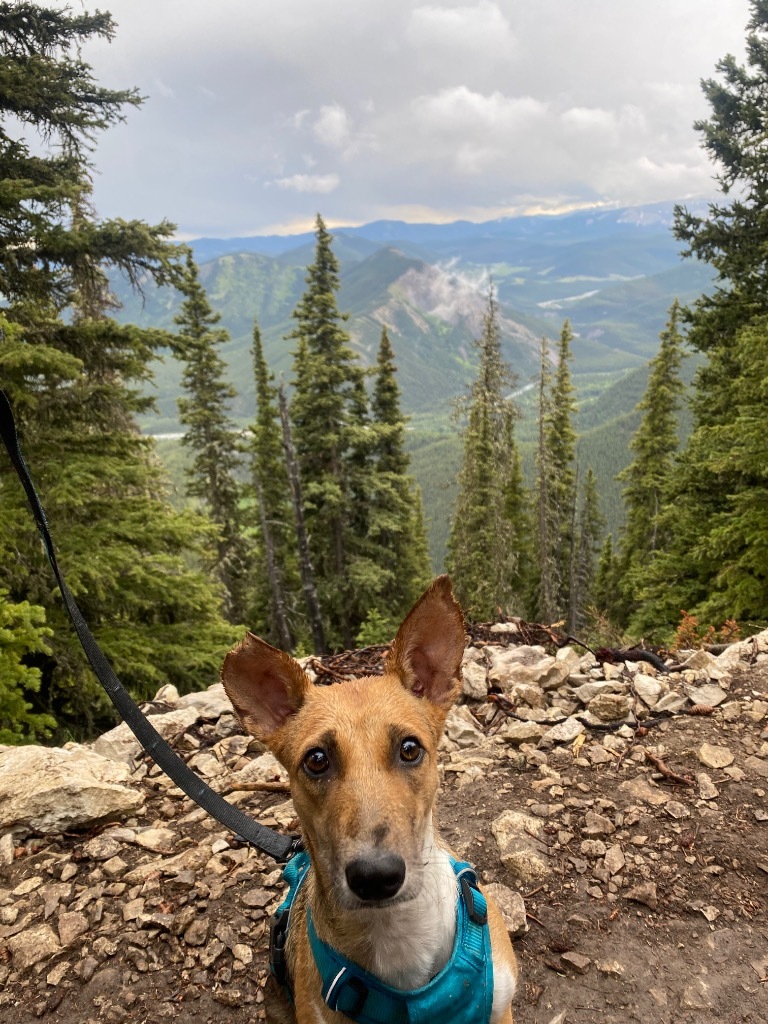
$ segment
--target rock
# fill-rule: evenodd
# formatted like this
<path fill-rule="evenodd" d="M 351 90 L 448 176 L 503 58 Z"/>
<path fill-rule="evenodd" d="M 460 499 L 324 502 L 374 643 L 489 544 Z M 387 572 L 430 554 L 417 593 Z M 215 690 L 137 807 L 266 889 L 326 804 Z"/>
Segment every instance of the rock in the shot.
<path fill-rule="evenodd" d="M 605 865 L 611 876 L 616 875 L 624 869 L 625 865 L 625 858 L 621 846 L 615 844 L 609 848 L 606 852 L 604 860 Z"/>
<path fill-rule="evenodd" d="M 658 898 L 656 886 L 654 882 L 649 881 L 638 885 L 624 893 L 625 899 L 640 903 L 653 910 L 658 909 Z"/>
<path fill-rule="evenodd" d="M 58 926 L 59 938 L 61 945 L 66 946 L 72 943 L 79 937 L 87 932 L 89 927 L 89 922 L 85 915 L 79 912 L 64 912 L 59 915 L 58 922 Z"/>
<path fill-rule="evenodd" d="M 604 836 L 615 832 L 615 826 L 609 818 L 591 811 L 588 811 L 585 816 L 585 824 L 582 830 L 584 835 L 592 838 Z"/>
<path fill-rule="evenodd" d="M 548 876 L 551 870 L 542 836 L 544 827 L 542 820 L 516 811 L 506 810 L 492 823 L 491 828 L 499 848 L 501 861 L 518 881 L 526 883 L 537 881 Z"/>
<path fill-rule="evenodd" d="M 494 902 L 500 911 L 506 927 L 511 939 L 521 938 L 529 929 L 523 897 L 517 892 L 504 885 L 495 882 L 484 886 L 483 889 Z"/>
<path fill-rule="evenodd" d="M 594 681 L 596 682 L 586 683 L 573 689 L 574 694 L 580 702 L 586 705 L 595 697 L 604 693 L 615 693 L 619 688 L 615 682 L 603 681 Z"/>
<path fill-rule="evenodd" d="M 698 750 L 698 757 L 701 763 L 710 768 L 715 769 L 722 769 L 733 763 L 734 759 L 734 755 L 728 747 L 722 746 L 715 746 L 708 743 L 704 742 Z"/>
<path fill-rule="evenodd" d="M 669 800 L 663 808 L 668 815 L 676 820 L 681 820 L 690 817 L 690 811 L 688 807 L 679 801 Z"/>
<path fill-rule="evenodd" d="M 195 710 L 198 716 L 205 721 L 217 720 L 222 714 L 231 714 L 233 709 L 221 683 L 214 683 L 202 692 L 195 692 L 184 695 L 178 700 L 178 707 L 190 710 Z"/>
<path fill-rule="evenodd" d="M 547 731 L 546 726 L 535 722 L 521 722 L 510 719 L 499 732 L 497 735 L 510 744 L 519 744 L 529 742 L 537 742 L 544 734 Z"/>
<path fill-rule="evenodd" d="M 288 782 L 288 774 L 282 766 L 272 754 L 268 752 L 262 754 L 254 759 L 247 765 L 240 770 L 232 773 L 232 779 L 233 789 L 237 789 L 237 783 L 241 782 L 246 784 L 273 781 Z"/>
<path fill-rule="evenodd" d="M 186 943 L 193 946 L 201 946 L 205 944 L 207 940 L 210 926 L 210 921 L 207 916 L 199 917 L 192 921 L 183 933 L 183 938 Z"/>
<path fill-rule="evenodd" d="M 602 722 L 614 722 L 625 718 L 629 713 L 632 707 L 632 699 L 628 696 L 618 694 L 602 693 L 593 698 L 589 703 L 588 708 L 589 712 L 594 715 Z"/>
<path fill-rule="evenodd" d="M 712 781 L 708 774 L 704 772 L 699 772 L 696 776 L 699 798 L 706 800 L 712 800 L 719 798 L 719 791 Z"/>
<path fill-rule="evenodd" d="M 704 676 L 716 680 L 723 678 L 728 674 L 723 663 L 718 661 L 716 657 L 707 651 L 701 649 L 694 652 L 680 667 L 684 669 L 694 670 Z"/>
<path fill-rule="evenodd" d="M 464 705 L 451 707 L 446 722 L 445 732 L 441 746 L 445 749 L 454 750 L 477 746 L 484 742 L 485 736 L 468 707 Z M 446 745 L 445 739 L 449 741 Z"/>
<path fill-rule="evenodd" d="M 125 785 L 130 776 L 128 769 L 81 746 L 74 746 L 70 749 L 46 748 L 29 745 L 0 752 L 0 829 L 55 833 L 127 816 L 139 810 L 144 804 L 143 792 Z"/>
<path fill-rule="evenodd" d="M 642 673 L 638 673 L 634 679 L 634 688 L 639 697 L 650 708 L 654 708 L 659 699 L 661 694 L 662 688 L 658 681 L 652 676 Z"/>
<path fill-rule="evenodd" d="M 548 699 L 544 692 L 540 687 L 524 683 L 515 683 L 509 692 L 510 697 L 517 702 L 521 701 L 526 704 L 531 708 L 543 709 L 548 707 Z"/>
<path fill-rule="evenodd" d="M 49 926 L 44 923 L 27 929 L 5 941 L 13 959 L 13 966 L 15 970 L 22 971 L 45 959 L 59 951 L 61 947 L 57 937 Z"/>
<path fill-rule="evenodd" d="M 135 839 L 135 843 L 140 846 L 153 852 L 168 854 L 172 852 L 173 847 L 178 839 L 178 834 L 169 829 L 161 828 L 150 828 L 137 833 Z"/>
<path fill-rule="evenodd" d="M 688 702 L 686 697 L 678 693 L 671 691 L 660 698 L 654 707 L 654 711 L 659 712 L 665 711 L 670 713 L 675 714 L 681 711 L 687 706 Z"/>
<path fill-rule="evenodd" d="M 7 867 L 13 864 L 14 860 L 14 843 L 12 835 L 9 833 L 0 836 L 0 868 Z"/>
<path fill-rule="evenodd" d="M 548 729 L 541 738 L 538 745 L 543 748 L 547 748 L 552 746 L 556 743 L 567 743 L 571 742 L 579 735 L 585 731 L 585 725 L 574 717 L 569 717 L 563 722 Z"/>
<path fill-rule="evenodd" d="M 172 684 L 165 684 L 158 690 L 153 699 L 153 702 L 161 702 L 170 705 L 176 705 L 179 701 L 179 693 L 177 688 Z"/>
<path fill-rule="evenodd" d="M 488 691 L 488 675 L 487 666 L 481 651 L 468 647 L 462 667 L 462 694 L 471 700 L 482 701 L 486 699 Z"/>
<path fill-rule="evenodd" d="M 670 798 L 668 794 L 651 785 L 645 777 L 640 776 L 619 784 L 618 789 L 619 794 L 625 796 L 631 801 L 640 801 L 656 807 L 666 804 Z"/>
<path fill-rule="evenodd" d="M 590 958 L 584 955 L 574 951 L 571 951 L 561 954 L 560 960 L 565 966 L 573 968 L 576 972 L 583 975 L 587 973 L 592 962 Z"/>
<path fill-rule="evenodd" d="M 744 766 L 748 773 L 756 775 L 762 778 L 768 779 L 768 760 L 763 759 L 755 756 L 750 756 L 745 759 Z"/>
<path fill-rule="evenodd" d="M 141 749 L 140 744 L 126 724 L 123 723 L 99 737 L 90 747 L 96 754 L 132 766 Z M 199 715 L 197 708 L 193 706 L 176 708 L 164 714 L 151 716 L 151 723 L 164 739 L 171 743 L 198 721 Z"/>
<path fill-rule="evenodd" d="M 624 965 L 617 961 L 596 961 L 595 966 L 599 972 L 616 978 L 621 978 L 624 974 L 626 969 Z"/>
<path fill-rule="evenodd" d="M 684 689 L 690 701 L 695 705 L 702 705 L 716 707 L 728 698 L 728 693 L 716 684 L 711 683 L 700 686 L 694 686 L 686 685 Z"/>

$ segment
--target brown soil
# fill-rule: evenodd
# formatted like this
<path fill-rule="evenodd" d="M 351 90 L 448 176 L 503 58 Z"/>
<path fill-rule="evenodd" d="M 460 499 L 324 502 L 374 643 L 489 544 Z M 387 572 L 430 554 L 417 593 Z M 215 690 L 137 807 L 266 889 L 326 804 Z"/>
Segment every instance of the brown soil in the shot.
<path fill-rule="evenodd" d="M 468 781 L 462 772 L 446 772 L 440 807 L 443 832 L 456 852 L 477 864 L 482 877 L 518 888 L 525 898 L 530 931 L 515 943 L 521 969 L 521 985 L 515 1013 L 517 1024 L 700 1024 L 765 1024 L 768 1018 L 768 780 L 750 772 L 739 782 L 716 770 L 708 770 L 720 796 L 702 801 L 696 788 L 656 777 L 659 791 L 670 793 L 675 811 L 643 804 L 620 788 L 621 782 L 654 778 L 655 769 L 643 759 L 642 745 L 651 745 L 673 771 L 694 776 L 703 769 L 696 754 L 703 742 L 730 747 L 738 767 L 762 745 L 766 724 L 742 715 L 731 721 L 720 711 L 711 716 L 680 716 L 651 731 L 609 764 L 591 767 L 573 763 L 572 747 L 561 748 L 549 761 L 561 776 L 549 786 L 532 787 L 544 777 L 513 748 L 498 745 L 496 765 L 478 780 Z M 268 916 L 282 892 L 268 860 L 252 857 L 215 878 L 152 878 L 141 887 L 146 912 L 157 916 L 140 929 L 124 922 L 123 906 L 131 895 L 130 885 L 109 882 L 89 909 L 89 931 L 60 953 L 20 973 L 12 970 L 0 995 L 0 1023 L 26 1024 L 37 1019 L 68 1024 L 155 1024 L 172 1019 L 182 1024 L 250 1024 L 261 1019 Z M 553 870 L 545 883 L 517 886 L 502 864 L 490 825 L 505 808 L 528 810 L 533 802 L 539 815 L 548 814 L 545 833 Z M 83 853 L 83 836 L 28 840 L 0 884 L 5 893 L 39 873 L 56 882 L 65 853 L 79 865 L 78 882 L 98 885 L 99 872 Z M 621 846 L 627 865 L 612 878 L 594 855 L 582 851 L 584 819 L 589 809 L 609 819 L 615 830 L 602 838 L 606 846 Z M 199 963 L 199 948 L 181 940 L 178 914 L 208 922 L 208 940 L 219 934 L 222 950 L 208 966 Z M 730 700 L 767 698 L 768 672 L 762 663 L 732 681 Z M 219 833 L 209 820 L 183 825 L 190 844 Z M 248 807 L 256 817 L 287 798 L 279 794 L 255 794 Z M 158 792 L 140 823 L 168 817 L 168 798 Z M 251 963 L 240 962 L 230 948 L 235 941 L 250 944 L 255 955 Z M 649 904 L 627 898 L 642 884 Z M 11 958 L 0 938 L 0 974 Z M 33 907 L 32 895 L 22 897 L 24 911 Z M 143 852 L 126 846 L 125 860 Z"/>

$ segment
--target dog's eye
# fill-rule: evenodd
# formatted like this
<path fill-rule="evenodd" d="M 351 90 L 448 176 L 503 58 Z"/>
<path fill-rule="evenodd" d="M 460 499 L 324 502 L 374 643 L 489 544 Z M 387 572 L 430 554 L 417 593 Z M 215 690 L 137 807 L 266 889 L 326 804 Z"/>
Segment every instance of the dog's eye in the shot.
<path fill-rule="evenodd" d="M 314 748 L 306 754 L 303 761 L 303 765 L 306 771 L 311 775 L 318 776 L 326 772 L 330 766 L 330 762 L 327 754 L 320 748 Z"/>
<path fill-rule="evenodd" d="M 417 763 L 422 759 L 424 751 L 419 742 L 415 738 L 409 737 L 400 742 L 400 757 L 402 761 L 412 764 Z"/>

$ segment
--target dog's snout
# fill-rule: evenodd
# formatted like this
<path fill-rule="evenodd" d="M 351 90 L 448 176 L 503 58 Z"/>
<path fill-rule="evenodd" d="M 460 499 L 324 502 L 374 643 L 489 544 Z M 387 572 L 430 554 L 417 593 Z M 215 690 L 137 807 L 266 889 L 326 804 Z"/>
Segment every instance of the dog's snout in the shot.
<path fill-rule="evenodd" d="M 364 901 L 379 901 L 391 898 L 397 894 L 404 882 L 406 871 L 405 863 L 402 857 L 396 854 L 373 850 L 368 854 L 356 858 L 347 865 L 345 873 L 348 885 L 354 894 Z"/>

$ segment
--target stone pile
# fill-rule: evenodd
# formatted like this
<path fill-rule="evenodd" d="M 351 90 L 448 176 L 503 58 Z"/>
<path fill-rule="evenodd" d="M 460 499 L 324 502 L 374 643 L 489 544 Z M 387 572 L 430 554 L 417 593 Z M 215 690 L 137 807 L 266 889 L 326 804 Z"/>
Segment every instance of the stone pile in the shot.
<path fill-rule="evenodd" d="M 653 911 L 662 899 L 695 900 L 674 868 L 672 850 L 685 844 L 696 822 L 717 818 L 722 783 L 748 783 L 758 795 L 768 783 L 768 693 L 731 691 L 731 679 L 754 663 L 768 661 L 768 631 L 729 648 L 718 657 L 699 650 L 664 672 L 642 661 L 599 665 L 592 655 L 567 646 L 551 656 L 542 646 L 508 646 L 499 624 L 498 641 L 468 648 L 463 663 L 463 703 L 451 711 L 441 746 L 444 786 L 469 793 L 490 786 L 500 804 L 481 837 L 457 828 L 447 836 L 460 855 L 484 862 L 483 876 L 515 937 L 528 930 L 523 894 L 547 888 L 553 878 L 597 901 L 626 901 Z M 190 801 L 144 755 L 127 727 L 121 724 L 89 745 L 68 744 L 62 749 L 0 747 L 0 1007 L 30 1006 L 35 1016 L 45 1016 L 69 998 L 83 1022 L 99 1019 L 115 1024 L 134 1019 L 136 1006 L 163 982 L 192 1001 L 206 992 L 219 1006 L 257 1008 L 263 997 L 268 919 L 283 897 L 281 871 L 266 857 L 242 845 Z M 265 824 L 288 832 L 298 828 L 284 770 L 259 742 L 243 734 L 219 683 L 202 692 L 180 696 L 172 686 L 163 687 L 148 708 L 153 724 L 207 783 Z M 648 762 L 646 749 L 663 764 L 666 734 L 679 717 L 702 705 L 725 723 L 748 723 L 737 757 L 725 744 L 705 742 L 696 750 L 697 770 L 681 793 L 669 787 Z M 562 953 L 561 969 L 577 973 L 589 970 L 593 960 L 570 948 Z M 584 772 L 602 773 L 620 768 L 607 793 L 580 781 Z M 726 912 L 703 898 L 696 909 L 710 922 Z M 179 1008 L 172 1001 L 153 1008 L 153 1020 L 176 1016 Z M 648 842 L 654 821 L 669 827 L 670 839 Z M 768 820 L 757 799 L 753 813 L 756 824 Z"/>

